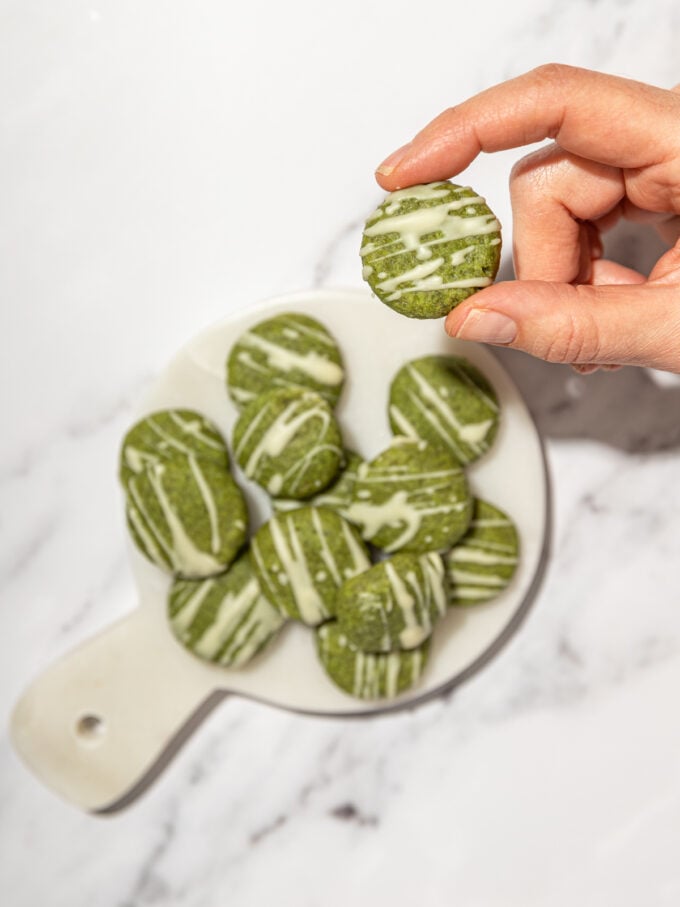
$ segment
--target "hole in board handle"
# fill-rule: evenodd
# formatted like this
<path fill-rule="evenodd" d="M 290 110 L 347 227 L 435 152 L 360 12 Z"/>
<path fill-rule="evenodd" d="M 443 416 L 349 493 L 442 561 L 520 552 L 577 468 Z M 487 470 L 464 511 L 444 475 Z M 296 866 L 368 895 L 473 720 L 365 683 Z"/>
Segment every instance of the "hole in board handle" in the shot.
<path fill-rule="evenodd" d="M 93 744 L 101 741 L 104 735 L 106 727 L 104 721 L 100 716 L 93 714 L 84 714 L 77 720 L 75 728 L 77 737 L 84 743 Z"/>

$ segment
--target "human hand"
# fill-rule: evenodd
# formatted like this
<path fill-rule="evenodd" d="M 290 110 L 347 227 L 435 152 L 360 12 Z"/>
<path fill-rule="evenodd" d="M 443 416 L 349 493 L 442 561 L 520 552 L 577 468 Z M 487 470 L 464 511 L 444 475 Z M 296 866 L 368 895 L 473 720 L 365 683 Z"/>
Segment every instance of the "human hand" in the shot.
<path fill-rule="evenodd" d="M 514 227 L 514 263 L 518 280 L 497 283 L 472 295 L 446 317 L 446 331 L 453 336 L 520 349 L 551 362 L 570 363 L 583 372 L 624 363 L 680 372 L 680 86 L 671 91 L 608 75 L 551 63 L 491 88 L 442 113 L 379 167 L 375 176 L 386 191 L 444 179 L 462 172 L 478 154 L 516 147 L 552 138 L 555 142 L 525 157 L 513 169 L 510 182 Z M 602 257 L 601 231 L 609 229 L 620 217 L 655 225 L 664 239 L 674 246 L 659 259 L 648 277 Z"/>

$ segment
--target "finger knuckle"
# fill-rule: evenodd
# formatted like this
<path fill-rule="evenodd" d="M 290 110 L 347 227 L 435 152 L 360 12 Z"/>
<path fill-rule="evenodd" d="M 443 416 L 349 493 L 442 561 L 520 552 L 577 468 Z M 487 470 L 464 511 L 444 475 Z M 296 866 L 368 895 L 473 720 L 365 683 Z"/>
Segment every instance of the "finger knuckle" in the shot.
<path fill-rule="evenodd" d="M 510 183 L 511 187 L 522 181 L 531 173 L 534 166 L 534 154 L 526 155 L 526 156 L 515 162 L 510 171 Z"/>
<path fill-rule="evenodd" d="M 533 69 L 531 73 L 535 80 L 539 82 L 547 83 L 551 85 L 557 84 L 562 85 L 566 81 L 572 78 L 574 72 L 574 68 L 562 63 L 550 62 L 541 65 Z"/>
<path fill-rule="evenodd" d="M 544 195 L 554 177 L 555 169 L 555 154 L 552 145 L 525 156 L 515 163 L 511 170 L 509 183 L 511 192 L 515 198 L 530 195 Z"/>
<path fill-rule="evenodd" d="M 543 353 L 543 358 L 550 362 L 566 364 L 585 363 L 598 363 L 602 357 L 602 347 L 599 326 L 582 296 L 579 287 L 574 287 L 573 307 L 564 307 L 562 303 L 557 303 L 563 310 L 561 317 L 548 340 L 546 348 Z"/>

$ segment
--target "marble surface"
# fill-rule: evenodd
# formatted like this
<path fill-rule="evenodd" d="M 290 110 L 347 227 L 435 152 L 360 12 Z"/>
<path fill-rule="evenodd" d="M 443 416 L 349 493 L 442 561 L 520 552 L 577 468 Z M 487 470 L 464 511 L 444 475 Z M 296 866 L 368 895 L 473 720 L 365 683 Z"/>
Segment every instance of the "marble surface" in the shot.
<path fill-rule="evenodd" d="M 570 4 L 524 0 L 463 5 L 434 0 L 416 23 L 412 3 L 346 1 L 331 8 L 310 2 L 248 4 L 5 0 L 0 5 L 0 265 L 3 443 L 0 453 L 0 625 L 0 900 L 11 907 L 98 905 L 102 907 L 249 905 L 458 904 L 468 907 L 667 906 L 679 904 L 680 748 L 677 691 L 680 681 L 680 543 L 680 384 L 637 369 L 584 377 L 507 350 L 498 354 L 525 394 L 545 440 L 554 495 L 552 550 L 544 581 L 522 629 L 486 668 L 450 695 L 406 712 L 363 721 L 305 718 L 233 698 L 214 711 L 153 788 L 127 811 L 104 818 L 82 814 L 42 787 L 12 752 L 6 727 L 12 704 L 36 672 L 131 608 L 134 598 L 115 470 L 118 443 L 141 393 L 174 350 L 206 324 L 262 298 L 309 286 L 360 285 L 357 250 L 361 220 L 381 197 L 371 174 L 376 163 L 438 111 L 483 87 L 545 61 L 560 60 L 670 86 L 680 79 L 675 62 L 680 33 L 680 8 L 675 0 L 578 0 Z M 476 161 L 464 178 L 484 192 L 511 235 L 507 179 L 516 151 Z M 621 228 L 607 242 L 611 256 L 647 268 L 661 250 L 652 236 Z"/>

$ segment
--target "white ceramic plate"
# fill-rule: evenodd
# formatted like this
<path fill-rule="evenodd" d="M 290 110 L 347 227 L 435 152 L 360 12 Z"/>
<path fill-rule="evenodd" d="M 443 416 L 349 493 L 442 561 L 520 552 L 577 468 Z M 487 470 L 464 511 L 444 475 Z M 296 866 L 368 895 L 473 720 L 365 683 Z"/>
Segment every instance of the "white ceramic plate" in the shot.
<path fill-rule="evenodd" d="M 365 702 L 350 697 L 332 684 L 317 661 L 312 631 L 289 622 L 271 646 L 242 670 L 227 670 L 204 662 L 187 653 L 173 638 L 166 621 L 166 597 L 170 580 L 129 545 L 141 603 L 129 616 L 60 660 L 33 683 L 18 705 L 13 720 L 14 743 L 34 771 L 61 794 L 87 808 L 100 809 L 131 798 L 197 709 L 228 691 L 292 710 L 331 715 L 369 714 L 410 704 L 451 687 L 484 663 L 517 624 L 540 572 L 547 531 L 548 485 L 541 442 L 526 406 L 508 374 L 485 348 L 453 341 L 444 334 L 441 321 L 413 321 L 399 316 L 362 291 L 315 290 L 283 297 L 243 310 L 200 334 L 183 348 L 159 376 L 139 410 L 139 415 L 169 406 L 195 408 L 213 420 L 229 439 L 237 413 L 225 390 L 225 357 L 236 338 L 257 321 L 287 311 L 303 312 L 320 319 L 340 342 L 348 378 L 337 413 L 346 444 L 370 459 L 387 446 L 391 437 L 386 412 L 389 384 L 394 373 L 408 359 L 435 353 L 457 353 L 475 363 L 495 386 L 501 405 L 501 424 L 493 449 L 467 470 L 473 493 L 501 507 L 515 520 L 521 539 L 521 561 L 512 583 L 495 601 L 470 608 L 451 609 L 435 629 L 429 664 L 419 685 L 391 702 Z M 246 491 L 255 528 L 271 514 L 265 493 L 234 470 Z"/>

